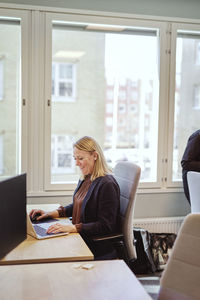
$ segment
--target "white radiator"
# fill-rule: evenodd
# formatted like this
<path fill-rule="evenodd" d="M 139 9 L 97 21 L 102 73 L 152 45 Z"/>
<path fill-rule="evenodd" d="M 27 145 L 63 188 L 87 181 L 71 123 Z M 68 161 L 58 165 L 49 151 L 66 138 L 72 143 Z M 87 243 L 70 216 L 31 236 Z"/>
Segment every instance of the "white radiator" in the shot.
<path fill-rule="evenodd" d="M 153 218 L 142 218 L 134 219 L 133 225 L 135 226 L 133 227 L 138 227 L 146 229 L 148 232 L 153 233 L 173 233 L 177 234 L 182 223 L 184 219 L 184 216 L 180 216 L 182 217 L 173 217 Z"/>

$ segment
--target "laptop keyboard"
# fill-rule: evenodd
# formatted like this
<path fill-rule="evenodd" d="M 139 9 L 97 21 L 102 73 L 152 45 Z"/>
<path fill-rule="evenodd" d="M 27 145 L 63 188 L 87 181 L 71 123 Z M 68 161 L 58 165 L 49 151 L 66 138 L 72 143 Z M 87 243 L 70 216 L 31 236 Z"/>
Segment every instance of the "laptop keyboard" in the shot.
<path fill-rule="evenodd" d="M 50 235 L 54 235 L 54 233 L 48 233 L 45 231 L 47 230 L 38 225 L 34 225 L 35 232 L 39 235 L 43 237 L 44 236 Z"/>

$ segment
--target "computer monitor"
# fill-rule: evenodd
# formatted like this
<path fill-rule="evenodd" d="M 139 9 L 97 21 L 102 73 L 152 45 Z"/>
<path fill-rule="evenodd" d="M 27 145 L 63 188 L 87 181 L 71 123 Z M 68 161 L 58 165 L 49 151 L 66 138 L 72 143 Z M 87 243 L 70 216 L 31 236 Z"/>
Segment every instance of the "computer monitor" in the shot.
<path fill-rule="evenodd" d="M 2 258 L 24 240 L 26 239 L 26 174 L 23 174 L 4 180 L 0 182 L 0 259 Z"/>

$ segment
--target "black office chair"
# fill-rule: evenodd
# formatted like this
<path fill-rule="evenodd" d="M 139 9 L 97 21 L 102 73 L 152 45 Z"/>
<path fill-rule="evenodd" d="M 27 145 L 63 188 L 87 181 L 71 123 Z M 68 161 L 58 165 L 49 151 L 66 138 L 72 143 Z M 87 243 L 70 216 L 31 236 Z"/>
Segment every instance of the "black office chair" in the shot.
<path fill-rule="evenodd" d="M 135 249 L 133 230 L 134 203 L 137 189 L 140 177 L 141 170 L 139 166 L 131 162 L 126 161 L 122 161 L 118 162 L 114 169 L 114 176 L 118 183 L 120 188 L 120 232 L 110 235 L 99 237 L 92 239 L 96 242 L 99 242 L 107 240 L 111 241 L 114 246 L 118 252 L 119 258 L 123 258 L 129 266 L 137 257 L 136 248 Z"/>

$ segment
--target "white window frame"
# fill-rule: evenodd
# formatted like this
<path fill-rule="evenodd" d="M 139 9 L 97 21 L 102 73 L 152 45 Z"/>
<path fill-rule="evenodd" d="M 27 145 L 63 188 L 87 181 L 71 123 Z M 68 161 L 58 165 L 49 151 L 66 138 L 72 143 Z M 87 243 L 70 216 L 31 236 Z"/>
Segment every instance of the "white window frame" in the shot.
<path fill-rule="evenodd" d="M 17 146 L 19 150 L 19 153 L 16 153 L 17 157 L 16 159 L 17 163 L 16 173 L 28 172 L 28 149 L 27 151 L 28 144 L 28 140 L 27 138 L 28 134 L 27 115 L 28 109 L 29 87 L 29 76 L 26 74 L 29 74 L 29 64 L 28 60 L 29 56 L 29 31 L 30 27 L 29 26 L 30 12 L 23 10 L 0 8 L 0 19 L 11 21 L 20 20 L 21 36 L 21 67 L 19 76 L 18 80 L 21 79 L 21 84 L 19 84 L 21 90 L 19 96 L 19 102 L 17 106 L 17 114 L 19 114 L 19 127 L 16 128 L 16 130 L 21 130 L 21 134 L 18 141 L 19 143 Z M 29 177 L 28 182 L 27 186 L 29 186 Z"/>
<path fill-rule="evenodd" d="M 52 101 L 59 102 L 75 102 L 76 100 L 76 64 L 74 63 L 62 62 L 58 62 L 54 61 L 51 66 L 55 68 L 55 72 L 54 77 L 55 75 L 54 82 L 54 94 L 52 94 Z M 72 68 L 72 78 L 63 79 L 59 77 L 59 69 L 60 65 L 70 65 Z M 72 96 L 63 96 L 59 95 L 59 83 L 71 83 L 72 85 Z"/>
<path fill-rule="evenodd" d="M 66 174 L 74 171 L 75 167 L 75 163 L 73 160 L 71 167 L 65 167 L 59 168 L 58 163 L 58 158 L 59 154 L 70 154 L 65 152 L 65 149 L 62 149 L 58 150 L 58 144 L 59 144 L 58 140 L 60 137 L 64 139 L 68 142 L 68 137 L 65 135 L 54 135 L 56 134 L 52 135 L 52 139 L 54 140 L 54 159 L 55 165 L 51 168 L 53 168 L 53 173 L 55 174 L 59 173 L 62 174 Z"/>
<path fill-rule="evenodd" d="M 4 96 L 4 61 L 3 57 L 0 57 L 0 101 L 2 101 Z"/>
<path fill-rule="evenodd" d="M 200 110 L 200 84 L 196 85 L 194 85 L 193 90 L 193 109 L 198 110 Z"/>
<path fill-rule="evenodd" d="M 178 30 L 191 31 L 195 31 L 200 32 L 200 24 L 198 25 L 196 24 L 172 23 L 170 30 L 171 34 L 170 65 L 170 72 L 169 76 L 170 80 L 169 85 L 169 109 L 168 132 L 168 144 L 166 156 L 164 159 L 165 167 L 165 173 L 164 177 L 165 181 L 165 186 L 169 188 L 182 188 L 183 184 L 182 185 L 182 180 L 178 181 L 172 181 L 173 169 L 173 149 L 174 127 L 174 118 L 175 102 L 175 98 L 176 66 L 176 44 Z"/>
<path fill-rule="evenodd" d="M 195 61 L 196 65 L 200 65 L 200 41 L 199 41 L 196 46 L 197 46 L 196 49 L 195 57 Z"/>
<path fill-rule="evenodd" d="M 46 104 L 45 109 L 45 173 L 45 191 L 60 190 L 70 191 L 74 190 L 76 183 L 54 184 L 51 183 L 51 143 L 50 145 L 51 137 L 51 106 L 49 105 L 51 97 L 51 82 L 52 48 L 52 21 L 72 22 L 85 23 L 126 26 L 132 26 L 146 29 L 147 28 L 159 29 L 160 33 L 160 63 L 161 67 L 160 69 L 159 108 L 159 114 L 158 118 L 160 121 L 158 132 L 158 139 L 157 172 L 157 182 L 148 182 L 139 184 L 142 187 L 149 187 L 160 188 L 161 186 L 163 174 L 162 173 L 162 169 L 160 165 L 162 160 L 161 155 L 164 141 L 162 134 L 161 128 L 165 127 L 166 118 L 161 117 L 166 111 L 166 83 L 168 76 L 168 70 L 166 66 L 167 61 L 165 55 L 166 37 L 167 25 L 168 24 L 156 21 L 151 21 L 137 20 L 129 18 L 116 18 L 101 16 L 93 16 L 70 14 L 66 14 L 46 13 L 46 31 L 45 50 L 46 48 L 45 57 L 45 100 Z"/>

